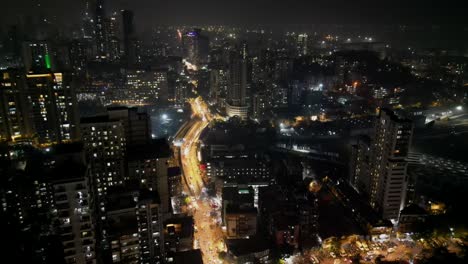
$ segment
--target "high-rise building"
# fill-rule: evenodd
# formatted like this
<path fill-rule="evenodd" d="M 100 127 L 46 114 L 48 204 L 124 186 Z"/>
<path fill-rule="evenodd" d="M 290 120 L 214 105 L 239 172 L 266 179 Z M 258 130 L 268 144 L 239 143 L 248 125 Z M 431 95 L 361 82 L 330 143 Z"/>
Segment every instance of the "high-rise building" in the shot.
<path fill-rule="evenodd" d="M 153 264 L 162 263 L 164 259 L 164 252 L 163 233 L 162 224 L 163 220 L 160 208 L 158 195 L 156 191 L 149 191 L 141 190 L 138 199 L 136 209 L 138 228 L 140 251 L 140 263 L 146 263 Z"/>
<path fill-rule="evenodd" d="M 27 72 L 32 71 L 37 72 L 41 72 L 46 71 L 55 70 L 55 66 L 54 59 L 51 46 L 49 42 L 43 41 L 32 41 L 23 43 L 23 60 L 24 66 Z"/>
<path fill-rule="evenodd" d="M 248 104 L 246 103 L 247 81 L 247 61 L 238 54 L 236 53 L 231 54 L 231 58 L 228 71 L 228 83 L 227 90 L 226 111 L 229 117 L 238 116 L 243 119 L 247 119 L 248 109 Z"/>
<path fill-rule="evenodd" d="M 96 46 L 97 51 L 96 56 L 99 58 L 105 58 L 107 54 L 107 50 L 105 22 L 105 17 L 106 17 L 104 4 L 104 0 L 96 0 L 95 13 L 95 39 L 97 47 Z"/>
<path fill-rule="evenodd" d="M 169 191 L 169 195 L 172 199 L 172 197 L 181 196 L 183 187 L 182 182 L 182 173 L 180 167 L 169 167 L 168 170 L 168 179 Z"/>
<path fill-rule="evenodd" d="M 149 116 L 145 113 L 140 113 L 137 108 L 119 107 L 110 107 L 107 115 L 84 118 L 81 121 L 82 137 L 91 168 L 91 174 L 95 188 L 94 191 L 97 192 L 97 196 L 105 195 L 107 187 L 115 185 L 121 185 L 127 180 L 126 176 L 128 176 L 125 155 L 127 148 L 133 146 L 147 146 L 150 142 L 151 138 Z M 165 172 L 167 183 L 167 166 Z M 157 180 L 151 177 L 148 181 Z"/>
<path fill-rule="evenodd" d="M 124 49 L 125 55 L 127 55 L 128 57 L 130 45 L 130 41 L 134 38 L 135 32 L 134 24 L 133 20 L 134 16 L 133 12 L 130 10 L 123 10 L 122 13 L 123 34 L 124 44 Z"/>
<path fill-rule="evenodd" d="M 370 189 L 370 180 L 369 176 L 370 170 L 369 171 L 370 155 L 370 140 L 367 136 L 362 136 L 357 139 L 355 144 L 351 145 L 350 171 L 350 176 L 349 181 L 352 186 L 360 193 L 365 192 Z"/>
<path fill-rule="evenodd" d="M 168 160 L 171 153 L 168 144 L 164 141 L 156 141 L 151 144 L 147 144 L 143 146 L 128 147 L 127 153 L 128 175 L 129 179 L 139 182 L 141 186 L 143 186 L 151 191 L 155 191 L 158 193 L 160 201 L 160 211 L 162 214 L 166 214 L 170 212 L 170 192 L 168 178 Z"/>
<path fill-rule="evenodd" d="M 118 185 L 123 183 L 125 174 L 124 158 L 126 143 L 124 126 L 120 120 L 110 120 L 108 116 L 98 116 L 94 117 L 82 118 L 81 123 L 82 138 L 90 169 L 91 183 L 93 187 L 92 191 L 100 204 L 104 195 L 109 186 Z"/>
<path fill-rule="evenodd" d="M 123 40 L 124 54 L 128 64 L 133 65 L 137 64 L 141 62 L 140 51 L 140 43 L 137 38 L 134 23 L 134 15 L 132 11 L 128 10 L 123 10 L 122 12 Z"/>
<path fill-rule="evenodd" d="M 115 12 L 112 16 L 105 18 L 104 22 L 105 26 L 106 33 L 105 35 L 106 39 L 107 55 L 110 60 L 116 60 L 120 58 L 120 48 L 119 29 L 116 13 Z"/>
<path fill-rule="evenodd" d="M 168 89 L 167 70 L 130 70 L 127 74 L 127 84 L 129 88 L 129 96 L 128 101 L 137 104 L 163 104 L 167 103 L 168 99 Z"/>
<path fill-rule="evenodd" d="M 106 215 L 106 234 L 108 234 L 108 240 L 110 244 L 112 263 L 123 263 L 136 264 L 140 263 L 140 251 L 138 231 L 138 224 L 136 218 L 136 202 L 137 192 L 132 193 L 127 191 L 122 188 L 111 188 L 106 197 L 107 210 Z"/>
<path fill-rule="evenodd" d="M 227 100 L 229 104 L 237 106 L 242 106 L 246 104 L 247 75 L 247 65 L 246 60 L 242 59 L 238 54 L 232 54 L 228 72 L 228 83 Z"/>
<path fill-rule="evenodd" d="M 159 206 L 159 198 L 156 191 L 150 191 L 137 185 L 130 184 L 125 186 L 116 186 L 110 187 L 106 199 L 106 218 L 103 233 L 108 239 L 107 240 L 111 253 L 104 257 L 106 263 L 162 263 L 161 259 L 164 257 L 163 232 L 163 219 L 160 213 Z"/>
<path fill-rule="evenodd" d="M 76 98 L 74 88 L 71 81 L 71 76 L 67 73 L 62 73 L 57 72 L 53 73 L 31 73 L 26 75 L 27 85 L 27 101 L 33 130 L 36 138 L 34 139 L 40 144 L 56 143 L 58 142 L 74 140 L 79 137 L 78 118 Z"/>
<path fill-rule="evenodd" d="M 210 99 L 214 102 L 219 103 L 221 97 L 225 97 L 226 92 L 227 88 L 227 75 L 225 70 L 223 69 L 212 69 L 210 72 L 210 88 L 209 95 Z"/>
<path fill-rule="evenodd" d="M 80 151 L 74 155 L 61 154 L 58 158 L 61 158 L 51 165 L 53 170 L 50 184 L 53 188 L 54 199 L 53 213 L 58 225 L 58 234 L 60 235 L 64 252 L 65 263 L 78 263 L 83 264 L 96 263 L 95 248 L 95 236 L 93 215 L 91 212 L 91 194 L 88 174 L 89 172 Z"/>
<path fill-rule="evenodd" d="M 261 118 L 265 112 L 268 107 L 268 103 L 266 94 L 263 92 L 258 92 L 253 95 L 252 102 L 253 107 L 252 108 L 253 117 L 256 118 Z"/>
<path fill-rule="evenodd" d="M 377 120 L 371 146 L 370 165 L 370 186 L 369 193 L 371 206 L 379 211 L 384 219 L 397 221 L 399 217 L 400 212 L 404 207 L 408 179 L 407 174 L 407 159 L 413 132 L 413 125 L 410 120 L 401 118 L 391 111 L 387 109 L 381 109 L 379 117 Z"/>
<path fill-rule="evenodd" d="M 305 33 L 301 34 L 299 34 L 297 40 L 297 47 L 298 55 L 300 56 L 307 55 L 308 53 L 308 35 Z"/>
<path fill-rule="evenodd" d="M 31 127 L 30 127 L 25 95 L 25 88 L 26 86 L 25 77 L 23 73 L 17 70 L 5 70 L 0 72 L 0 141 L 14 141 L 23 138 L 27 138 L 31 137 Z"/>
<path fill-rule="evenodd" d="M 223 223 L 226 227 L 226 236 L 230 239 L 244 239 L 255 235 L 257 231 L 257 208 L 255 208 L 255 190 L 251 187 L 244 186 L 240 187 L 224 187 L 222 193 L 223 202 L 222 211 L 222 217 Z"/>
<path fill-rule="evenodd" d="M 22 47 L 21 43 L 22 39 L 22 35 L 21 33 L 18 25 L 13 25 L 8 28 L 7 34 L 7 38 L 4 42 L 4 50 L 11 54 L 13 57 L 13 63 L 18 63 L 18 61 L 21 57 L 21 51 Z"/>
<path fill-rule="evenodd" d="M 81 29 L 83 38 L 86 39 L 93 39 L 95 35 L 94 22 L 92 13 L 91 8 L 91 0 L 89 0 L 85 2 L 85 9 L 82 22 L 82 27 Z"/>
<path fill-rule="evenodd" d="M 175 93 L 174 104 L 177 106 L 183 106 L 185 102 L 189 95 L 189 84 L 187 80 L 186 76 L 181 74 L 176 80 L 175 85 Z"/>
<path fill-rule="evenodd" d="M 209 41 L 208 37 L 201 35 L 201 29 L 197 29 L 197 28 L 187 32 L 184 36 L 182 40 L 183 44 L 183 48 L 184 58 L 190 63 L 198 66 L 202 64 L 207 62 L 209 50 Z"/>
<path fill-rule="evenodd" d="M 70 56 L 70 61 L 71 67 L 75 73 L 82 74 L 86 73 L 88 59 L 92 53 L 92 45 L 90 41 L 91 40 L 73 40 L 70 44 L 69 52 Z"/>
<path fill-rule="evenodd" d="M 119 121 L 122 123 L 127 146 L 144 145 L 148 144 L 151 139 L 151 126 L 150 119 L 149 115 L 145 112 L 139 112 L 137 107 L 114 106 L 116 107 L 109 107 L 107 108 L 109 119 L 113 121 Z"/>

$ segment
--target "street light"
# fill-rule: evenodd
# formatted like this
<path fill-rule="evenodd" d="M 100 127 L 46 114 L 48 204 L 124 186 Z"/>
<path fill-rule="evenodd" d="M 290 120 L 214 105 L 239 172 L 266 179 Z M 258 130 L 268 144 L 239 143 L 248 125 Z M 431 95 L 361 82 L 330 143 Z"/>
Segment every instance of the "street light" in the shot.
<path fill-rule="evenodd" d="M 458 111 L 462 111 L 463 109 L 464 108 L 460 105 L 456 107 L 457 112 Z"/>

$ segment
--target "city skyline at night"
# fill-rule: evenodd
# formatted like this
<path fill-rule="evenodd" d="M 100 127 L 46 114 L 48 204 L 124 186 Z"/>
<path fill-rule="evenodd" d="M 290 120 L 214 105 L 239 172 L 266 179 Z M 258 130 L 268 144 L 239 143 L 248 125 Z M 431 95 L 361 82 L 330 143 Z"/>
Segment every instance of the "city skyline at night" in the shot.
<path fill-rule="evenodd" d="M 8 242 L 2 248 L 3 258 L 15 263 L 66 264 L 229 264 L 233 263 L 332 264 L 348 263 L 361 264 L 403 263 L 407 264 L 466 263 L 468 256 L 468 209 L 465 198 L 468 187 L 468 30 L 467 10 L 460 1 L 289 1 L 81 0 L 20 0 L 3 3 L 0 15 L 0 227 Z"/>

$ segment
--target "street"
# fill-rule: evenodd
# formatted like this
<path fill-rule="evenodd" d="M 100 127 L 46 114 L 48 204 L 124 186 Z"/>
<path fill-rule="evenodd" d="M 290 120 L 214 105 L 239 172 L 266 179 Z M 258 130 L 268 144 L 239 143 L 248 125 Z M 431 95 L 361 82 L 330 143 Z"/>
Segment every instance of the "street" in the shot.
<path fill-rule="evenodd" d="M 213 208 L 213 199 L 207 196 L 204 189 L 205 184 L 199 168 L 199 162 L 197 154 L 198 150 L 198 141 L 202 132 L 213 118 L 208 109 L 207 105 L 199 98 L 190 101 L 193 114 L 192 117 L 192 125 L 188 130 L 184 137 L 180 147 L 181 155 L 181 162 L 186 184 L 185 189 L 191 196 L 189 203 L 189 209 L 193 216 L 195 225 L 195 248 L 200 248 L 203 254 L 203 259 L 204 263 L 221 263 L 218 256 L 218 252 L 224 251 L 223 233 L 221 229 L 219 217 L 219 207 Z"/>

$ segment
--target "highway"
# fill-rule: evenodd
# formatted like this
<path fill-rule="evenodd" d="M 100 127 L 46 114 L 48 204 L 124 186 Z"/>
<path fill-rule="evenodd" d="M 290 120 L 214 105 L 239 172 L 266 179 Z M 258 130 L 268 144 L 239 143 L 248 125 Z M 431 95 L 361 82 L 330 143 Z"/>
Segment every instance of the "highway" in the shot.
<path fill-rule="evenodd" d="M 198 98 L 189 100 L 192 110 L 192 120 L 184 125 L 183 129 L 180 130 L 184 135 L 181 141 L 180 148 L 180 162 L 185 180 L 186 185 L 185 190 L 191 195 L 189 209 L 193 215 L 195 226 L 195 248 L 200 248 L 203 254 L 203 261 L 208 264 L 215 263 L 222 263 L 218 257 L 219 252 L 224 250 L 223 233 L 220 225 L 219 216 L 219 207 L 212 205 L 216 204 L 216 199 L 208 197 L 204 191 L 205 182 L 199 166 L 198 153 L 198 142 L 201 134 L 213 118 L 207 106 L 200 97 Z"/>

